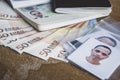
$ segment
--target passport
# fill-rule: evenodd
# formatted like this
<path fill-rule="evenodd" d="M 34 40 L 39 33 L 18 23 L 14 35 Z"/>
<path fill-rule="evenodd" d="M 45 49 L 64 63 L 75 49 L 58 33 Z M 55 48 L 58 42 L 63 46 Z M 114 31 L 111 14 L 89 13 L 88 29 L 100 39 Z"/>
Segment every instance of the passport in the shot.
<path fill-rule="evenodd" d="M 56 9 L 63 8 L 61 9 L 68 8 L 75 8 L 88 7 L 103 7 L 101 8 L 106 7 L 111 7 L 111 5 L 109 1 L 110 0 L 53 0 L 51 1 L 52 5 L 52 10 L 56 12 Z"/>

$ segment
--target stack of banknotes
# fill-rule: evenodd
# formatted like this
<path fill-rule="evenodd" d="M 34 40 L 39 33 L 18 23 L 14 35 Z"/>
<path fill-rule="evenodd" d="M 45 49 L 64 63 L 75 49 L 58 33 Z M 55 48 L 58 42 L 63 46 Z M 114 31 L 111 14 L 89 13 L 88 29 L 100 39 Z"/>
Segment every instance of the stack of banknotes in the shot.
<path fill-rule="evenodd" d="M 81 22 L 79 23 L 68 25 L 61 28 L 54 29 L 43 31 L 38 31 L 36 30 L 30 25 L 26 22 L 10 7 L 4 1 L 0 1 L 0 6 L 1 4 L 0 11 L 0 45 L 2 45 L 6 47 L 9 47 L 17 52 L 17 53 L 22 54 L 24 52 L 42 59 L 47 60 L 51 57 L 52 58 L 58 59 L 64 61 L 68 61 L 65 59 L 65 55 L 62 55 L 66 53 L 67 52 L 63 49 L 62 45 L 67 42 L 70 41 L 71 41 L 81 36 L 83 36 L 93 29 L 97 23 L 95 19 Z"/>

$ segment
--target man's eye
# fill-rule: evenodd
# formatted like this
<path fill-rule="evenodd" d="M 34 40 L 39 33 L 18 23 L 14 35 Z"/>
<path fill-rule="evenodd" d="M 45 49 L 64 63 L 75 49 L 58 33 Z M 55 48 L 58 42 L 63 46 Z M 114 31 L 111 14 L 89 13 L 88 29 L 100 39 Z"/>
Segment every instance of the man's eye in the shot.
<path fill-rule="evenodd" d="M 32 14 L 35 15 L 37 14 Z"/>
<path fill-rule="evenodd" d="M 101 52 L 99 50 L 95 50 L 97 52 Z"/>
<path fill-rule="evenodd" d="M 103 56 L 108 56 L 104 53 L 102 53 Z"/>

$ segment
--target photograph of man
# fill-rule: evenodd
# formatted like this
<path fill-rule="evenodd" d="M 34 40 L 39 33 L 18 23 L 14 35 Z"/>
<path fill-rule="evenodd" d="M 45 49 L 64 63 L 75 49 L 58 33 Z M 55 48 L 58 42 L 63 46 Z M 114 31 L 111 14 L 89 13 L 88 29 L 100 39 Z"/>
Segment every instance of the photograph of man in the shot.
<path fill-rule="evenodd" d="M 98 40 L 111 46 L 114 47 L 118 44 L 116 42 L 113 38 L 106 36 L 102 36 L 95 39 L 97 39 Z"/>
<path fill-rule="evenodd" d="M 100 78 L 100 80 L 102 80 L 109 79 L 109 78 L 111 75 L 119 65 L 120 63 L 120 62 L 117 61 L 120 59 L 120 57 L 119 50 L 115 47 L 113 47 L 96 39 L 97 38 L 90 38 L 86 41 L 71 54 L 66 58 L 72 63 L 80 67 L 93 74 Z M 114 40 L 117 41 L 117 45 L 118 45 L 118 41 L 116 39 Z M 110 38 L 113 38 L 114 39 L 113 37 Z"/>
<path fill-rule="evenodd" d="M 100 65 L 100 61 L 105 59 L 108 58 L 111 53 L 112 52 L 110 48 L 104 45 L 98 45 L 92 49 L 91 52 L 90 56 L 87 56 L 86 59 L 89 63 L 96 65 Z"/>
<path fill-rule="evenodd" d="M 34 10 L 29 12 L 31 13 L 30 14 L 36 18 L 33 19 L 43 18 L 43 14 L 41 12 Z"/>

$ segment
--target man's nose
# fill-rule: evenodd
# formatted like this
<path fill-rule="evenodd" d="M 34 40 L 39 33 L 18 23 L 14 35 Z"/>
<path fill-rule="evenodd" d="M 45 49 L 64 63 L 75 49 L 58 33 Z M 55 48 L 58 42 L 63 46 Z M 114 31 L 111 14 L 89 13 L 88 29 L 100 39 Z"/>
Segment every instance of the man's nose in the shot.
<path fill-rule="evenodd" d="M 97 56 L 101 56 L 102 54 L 100 51 L 97 55 Z"/>

